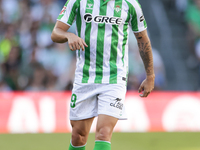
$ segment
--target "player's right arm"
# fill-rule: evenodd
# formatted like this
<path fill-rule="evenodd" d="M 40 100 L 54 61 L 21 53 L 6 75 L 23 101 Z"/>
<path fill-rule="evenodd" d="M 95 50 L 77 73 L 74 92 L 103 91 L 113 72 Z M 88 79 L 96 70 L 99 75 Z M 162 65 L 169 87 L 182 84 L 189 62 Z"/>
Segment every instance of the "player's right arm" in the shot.
<path fill-rule="evenodd" d="M 69 47 L 72 51 L 77 50 L 81 48 L 84 52 L 84 46 L 88 47 L 87 46 L 87 45 L 84 40 L 77 36 L 73 33 L 69 32 L 67 32 L 70 27 L 70 26 L 60 21 L 57 21 L 53 30 L 51 36 L 52 41 L 58 43 L 63 43 L 68 42 Z"/>

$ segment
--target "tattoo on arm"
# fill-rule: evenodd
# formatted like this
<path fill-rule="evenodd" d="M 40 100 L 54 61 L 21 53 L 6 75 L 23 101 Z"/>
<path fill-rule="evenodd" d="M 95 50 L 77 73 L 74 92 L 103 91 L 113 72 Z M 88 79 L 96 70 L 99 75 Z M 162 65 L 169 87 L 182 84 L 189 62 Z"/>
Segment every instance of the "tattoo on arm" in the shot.
<path fill-rule="evenodd" d="M 138 42 L 139 51 L 144 64 L 147 75 L 151 75 L 154 74 L 153 65 L 153 59 L 151 47 L 150 41 L 149 40 L 145 42 L 141 41 Z"/>
<path fill-rule="evenodd" d="M 135 33 L 136 39 L 141 40 L 143 38 L 144 34 L 143 32 L 138 32 L 140 33 Z"/>

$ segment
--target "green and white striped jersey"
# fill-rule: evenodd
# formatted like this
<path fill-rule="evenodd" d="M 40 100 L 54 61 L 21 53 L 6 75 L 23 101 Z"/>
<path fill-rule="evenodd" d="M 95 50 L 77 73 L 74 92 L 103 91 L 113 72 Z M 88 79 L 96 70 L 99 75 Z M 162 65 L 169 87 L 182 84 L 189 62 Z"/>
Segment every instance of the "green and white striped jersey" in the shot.
<path fill-rule="evenodd" d="M 62 10 L 58 18 L 58 20 L 70 26 L 71 26 L 74 21 L 76 21 L 76 32 L 78 36 L 85 40 L 88 47 L 85 47 L 85 51 L 77 50 L 77 60 L 75 76 L 75 83 L 108 83 L 112 84 L 126 82 L 127 78 L 128 68 L 128 40 L 129 28 L 131 28 L 133 32 L 140 32 L 146 29 L 147 27 L 145 19 L 143 15 L 141 7 L 137 0 L 72 0 L 68 0 Z"/>

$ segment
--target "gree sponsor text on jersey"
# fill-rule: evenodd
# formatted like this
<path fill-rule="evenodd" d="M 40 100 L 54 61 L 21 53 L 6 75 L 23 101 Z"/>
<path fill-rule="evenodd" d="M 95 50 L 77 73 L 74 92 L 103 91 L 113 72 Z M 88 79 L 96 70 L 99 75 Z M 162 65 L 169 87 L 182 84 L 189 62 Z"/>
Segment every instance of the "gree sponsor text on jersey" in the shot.
<path fill-rule="evenodd" d="M 84 18 L 85 22 L 89 23 L 89 22 L 93 21 L 97 23 L 106 23 L 120 25 L 122 23 L 123 19 L 118 17 L 114 17 L 104 16 L 99 16 L 101 15 L 93 17 L 92 14 L 88 13 L 87 12 L 84 16 Z"/>

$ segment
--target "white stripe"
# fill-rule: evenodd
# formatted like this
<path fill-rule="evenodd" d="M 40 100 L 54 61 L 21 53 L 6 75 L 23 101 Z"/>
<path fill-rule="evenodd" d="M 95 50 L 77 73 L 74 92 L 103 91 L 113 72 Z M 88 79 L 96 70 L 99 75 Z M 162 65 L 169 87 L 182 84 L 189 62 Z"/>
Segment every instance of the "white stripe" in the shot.
<path fill-rule="evenodd" d="M 128 63 L 128 38 L 126 44 L 125 49 L 124 62 L 124 67 L 127 67 L 124 69 L 126 69 L 125 73 L 127 74 L 129 64 Z M 129 34 L 130 30 L 130 26 L 129 25 L 127 31 Z"/>
<path fill-rule="evenodd" d="M 75 148 L 80 148 L 85 147 L 87 143 L 85 145 L 79 146 L 74 146 L 72 145 L 72 141 L 70 141 L 71 146 Z"/>
<path fill-rule="evenodd" d="M 75 81 L 82 82 L 83 72 L 83 68 L 85 61 L 85 51 L 80 50 L 80 57 L 81 58 L 77 57 L 76 69 L 75 74 Z M 86 3 L 88 1 L 84 0 L 81 0 L 83 1 L 80 1 L 81 21 L 81 33 L 80 35 L 82 39 L 85 39 L 85 32 L 86 24 L 83 18 L 84 13 L 85 15 Z"/>
<path fill-rule="evenodd" d="M 88 83 L 94 82 L 96 75 L 96 56 L 97 42 L 98 28 L 98 24 L 93 22 L 92 22 L 91 26 L 90 39 L 90 63 L 89 74 L 89 78 Z M 98 0 L 99 1 L 94 0 L 93 10 L 92 15 L 94 16 L 99 15 L 99 9 L 100 1 Z"/>
<path fill-rule="evenodd" d="M 122 50 L 124 35 L 123 31 L 124 25 L 124 23 L 123 25 L 119 25 L 118 30 L 119 28 L 118 33 L 118 38 L 119 36 L 117 50 L 118 50 L 117 61 L 117 69 L 118 81 L 123 79 L 122 78 L 122 77 L 126 77 L 126 67 L 123 63 L 122 61 L 123 53 L 122 55 Z M 122 10 L 127 10 L 128 8 L 127 4 L 124 0 L 122 3 L 122 9 L 121 16 L 123 19 L 123 24 L 126 20 L 127 16 L 127 13 L 124 11 Z M 126 49 L 128 47 L 125 47 L 125 53 L 128 49 Z"/>
<path fill-rule="evenodd" d="M 77 24 L 75 27 L 75 34 L 78 35 L 78 33 Z M 77 49 L 76 54 L 76 58 L 79 58 L 79 54 L 78 56 L 79 52 Z"/>
<path fill-rule="evenodd" d="M 103 82 L 109 83 L 110 73 L 110 64 L 109 62 L 110 58 L 111 48 L 112 32 L 112 24 L 105 24 L 105 30 L 104 43 L 103 64 L 103 77 L 102 82 Z M 113 9 L 115 5 L 115 1 L 110 1 L 107 6 L 107 9 L 106 16 L 112 16 L 114 15 L 114 9 Z M 111 11 L 112 9 L 113 11 Z"/>
<path fill-rule="evenodd" d="M 105 142 L 111 144 L 111 142 L 107 141 L 99 140 L 95 140 L 96 143 L 96 141 Z"/>
<path fill-rule="evenodd" d="M 70 16 L 74 3 L 77 1 L 75 0 L 70 0 L 66 7 L 66 10 L 63 17 L 60 19 L 60 21 L 66 24 L 68 24 L 67 21 L 68 23 L 69 17 Z"/>

